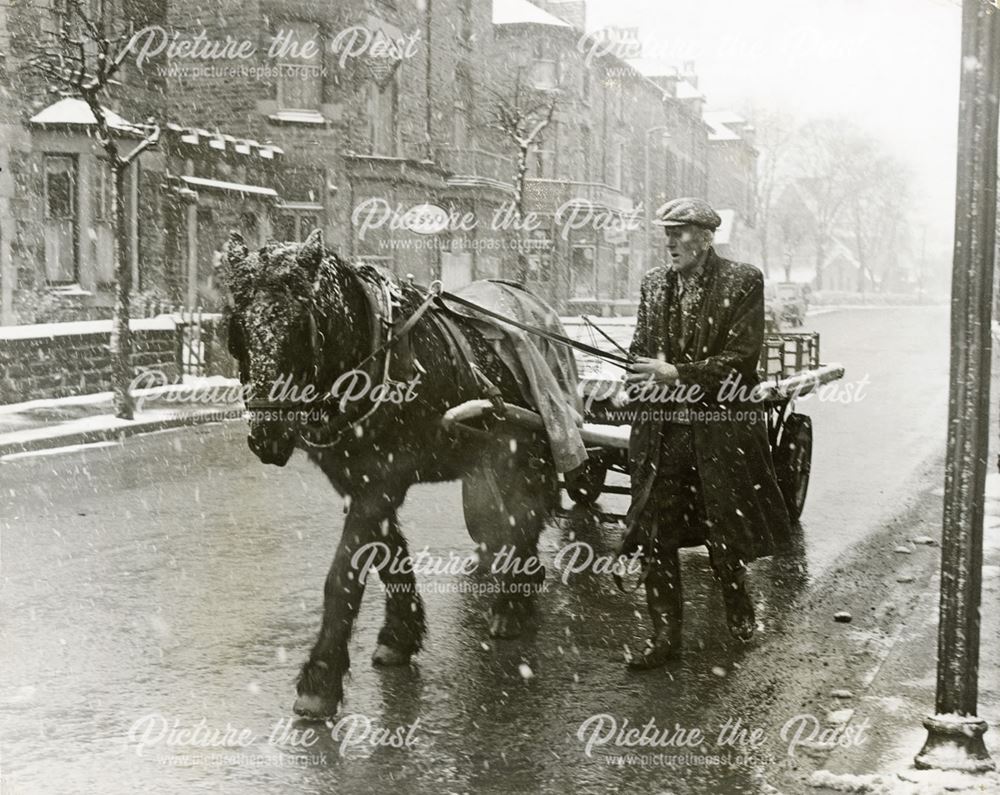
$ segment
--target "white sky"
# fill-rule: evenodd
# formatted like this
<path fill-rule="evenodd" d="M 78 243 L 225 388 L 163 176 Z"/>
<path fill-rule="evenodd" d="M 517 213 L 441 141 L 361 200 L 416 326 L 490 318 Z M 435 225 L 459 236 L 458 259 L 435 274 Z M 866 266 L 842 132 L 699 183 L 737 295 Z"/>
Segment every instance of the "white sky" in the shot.
<path fill-rule="evenodd" d="M 949 250 L 952 231 L 960 54 L 961 8 L 957 0 L 635 0 L 588 0 L 588 29 L 612 25 L 639 28 L 645 55 L 676 63 L 693 59 L 710 108 L 730 107 L 741 112 L 751 103 L 786 110 L 799 116 L 845 115 L 889 144 L 915 172 L 919 221 L 928 223 L 928 245 L 937 256 Z"/>

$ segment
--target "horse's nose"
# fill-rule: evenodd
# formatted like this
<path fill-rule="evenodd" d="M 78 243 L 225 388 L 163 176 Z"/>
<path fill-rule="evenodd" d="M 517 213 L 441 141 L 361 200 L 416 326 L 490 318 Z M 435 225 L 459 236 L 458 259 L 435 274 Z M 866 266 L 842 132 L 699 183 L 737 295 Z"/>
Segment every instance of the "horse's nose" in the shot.
<path fill-rule="evenodd" d="M 259 459 L 263 463 L 284 466 L 290 457 L 294 449 L 294 437 L 284 429 L 253 426 L 247 438 L 248 447 Z"/>

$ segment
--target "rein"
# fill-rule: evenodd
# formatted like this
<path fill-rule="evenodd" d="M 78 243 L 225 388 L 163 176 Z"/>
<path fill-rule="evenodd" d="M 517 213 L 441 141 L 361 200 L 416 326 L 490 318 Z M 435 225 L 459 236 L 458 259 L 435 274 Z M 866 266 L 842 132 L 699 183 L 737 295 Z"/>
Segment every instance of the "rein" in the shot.
<path fill-rule="evenodd" d="M 472 310 L 491 318 L 544 338 L 561 345 L 579 350 L 593 356 L 603 359 L 624 369 L 629 369 L 630 359 L 626 356 L 621 356 L 601 349 L 548 330 L 526 324 L 496 312 L 449 292 L 441 291 L 437 299 L 437 304 L 447 311 L 451 311 L 444 302 L 444 299 L 455 302 Z"/>

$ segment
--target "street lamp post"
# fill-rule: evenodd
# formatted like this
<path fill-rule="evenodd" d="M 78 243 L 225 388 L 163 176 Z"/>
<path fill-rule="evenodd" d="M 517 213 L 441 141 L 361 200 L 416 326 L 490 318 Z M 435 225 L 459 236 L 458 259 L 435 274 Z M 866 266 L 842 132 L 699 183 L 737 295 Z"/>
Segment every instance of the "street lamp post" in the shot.
<path fill-rule="evenodd" d="M 983 741 L 987 723 L 977 716 L 984 499 L 988 444 L 991 347 L 991 319 L 997 203 L 998 101 L 1000 58 L 1000 12 L 984 0 L 963 0 L 963 18 L 955 236 L 952 279 L 950 396 L 943 521 L 940 610 L 935 714 L 924 720 L 929 736 L 915 760 L 916 767 L 979 772 L 995 768 Z"/>

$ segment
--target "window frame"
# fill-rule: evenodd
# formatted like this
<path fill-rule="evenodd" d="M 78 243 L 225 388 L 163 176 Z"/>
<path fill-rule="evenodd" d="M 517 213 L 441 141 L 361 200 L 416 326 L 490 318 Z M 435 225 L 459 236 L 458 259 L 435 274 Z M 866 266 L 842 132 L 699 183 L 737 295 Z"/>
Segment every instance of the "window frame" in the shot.
<path fill-rule="evenodd" d="M 279 111 L 299 111 L 320 112 L 323 103 L 324 93 L 324 84 L 323 73 L 325 46 L 325 39 L 323 27 L 319 22 L 303 19 L 296 19 L 282 23 L 289 29 L 299 25 L 304 26 L 309 26 L 314 29 L 314 36 L 310 39 L 316 41 L 318 51 L 314 63 L 310 63 L 301 59 L 290 59 L 286 56 L 277 60 L 278 75 L 276 81 L 275 98 Z M 286 81 L 293 80 L 304 81 L 304 77 L 301 73 L 296 76 L 286 76 L 285 67 L 289 67 L 297 73 L 300 68 L 314 68 L 318 71 L 314 79 L 315 83 L 313 89 L 316 95 L 315 106 L 306 108 L 303 104 L 294 105 L 286 102 L 285 89 Z"/>

